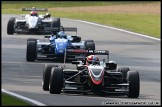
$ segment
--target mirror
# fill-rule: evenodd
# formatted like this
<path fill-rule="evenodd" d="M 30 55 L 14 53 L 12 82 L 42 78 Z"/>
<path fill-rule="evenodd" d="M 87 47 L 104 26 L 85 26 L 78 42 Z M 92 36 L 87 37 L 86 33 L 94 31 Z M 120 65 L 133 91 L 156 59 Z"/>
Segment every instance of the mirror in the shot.
<path fill-rule="evenodd" d="M 81 62 L 76 61 L 72 61 L 72 64 L 79 64 Z"/>
<path fill-rule="evenodd" d="M 46 18 L 51 17 L 51 14 L 49 13 L 45 13 L 47 14 L 43 17 Z"/>

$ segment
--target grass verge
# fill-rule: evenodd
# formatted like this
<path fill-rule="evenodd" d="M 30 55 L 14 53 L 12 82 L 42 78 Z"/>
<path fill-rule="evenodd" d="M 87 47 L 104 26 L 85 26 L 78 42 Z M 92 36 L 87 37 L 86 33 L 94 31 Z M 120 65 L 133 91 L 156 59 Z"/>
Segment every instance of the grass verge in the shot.
<path fill-rule="evenodd" d="M 1 93 L 1 104 L 2 102 L 1 106 L 32 106 L 30 104 L 24 101 L 9 95 L 4 93 Z"/>
<path fill-rule="evenodd" d="M 83 20 L 97 23 L 110 26 L 119 28 L 139 33 L 144 34 L 158 38 L 160 38 L 160 14 L 148 13 L 147 12 L 149 8 L 151 10 L 149 11 L 154 11 L 158 5 L 154 5 L 161 2 L 145 1 L 132 1 L 134 2 L 128 1 L 111 1 L 107 2 L 103 1 L 99 2 L 99 1 L 92 2 L 78 1 L 80 2 L 74 1 L 66 1 L 62 2 L 56 1 L 50 1 L 46 2 L 40 1 L 41 2 L 34 1 L 28 2 L 24 1 L 20 2 L 12 1 L 2 1 L 2 13 L 5 14 L 20 14 L 22 13 L 21 8 L 26 7 L 33 7 L 33 6 L 41 8 L 49 8 L 49 12 L 55 17 L 67 18 Z M 117 8 L 118 5 L 118 11 L 120 12 L 115 12 L 107 10 L 104 11 L 108 11 L 110 12 L 94 11 L 93 10 L 94 8 L 98 8 L 95 6 L 99 6 L 106 9 L 105 5 L 106 6 L 112 6 L 112 8 Z M 141 6 L 142 4 L 142 7 L 140 7 L 139 12 L 130 12 L 126 11 L 122 12 L 122 8 L 120 8 L 121 5 L 128 6 L 127 10 L 131 9 L 132 3 L 133 5 L 134 3 L 138 10 L 138 8 L 139 4 Z M 86 9 L 89 6 L 93 6 L 85 10 L 79 8 L 77 7 L 82 7 Z M 148 6 L 148 3 L 150 7 L 152 3 L 152 7 L 144 9 Z M 75 9 L 67 11 L 70 8 L 73 7 Z M 144 10 L 145 10 L 143 13 L 139 13 Z M 63 9 L 57 9 L 61 7 Z M 88 10 L 92 9 L 92 11 Z"/>

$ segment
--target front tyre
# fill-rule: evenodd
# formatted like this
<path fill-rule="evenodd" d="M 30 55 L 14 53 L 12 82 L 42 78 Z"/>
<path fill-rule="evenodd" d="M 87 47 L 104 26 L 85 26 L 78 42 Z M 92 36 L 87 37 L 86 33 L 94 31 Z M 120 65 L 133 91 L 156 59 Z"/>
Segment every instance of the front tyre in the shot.
<path fill-rule="evenodd" d="M 37 49 L 37 39 L 28 39 L 27 41 L 27 45 L 26 56 L 26 60 L 29 61 L 35 61 L 35 60 L 37 56 L 37 51 L 36 53 Z"/>
<path fill-rule="evenodd" d="M 14 34 L 14 29 L 15 31 L 14 27 L 15 23 L 15 18 L 10 18 L 8 22 L 7 29 L 7 34 L 12 35 Z"/>
<path fill-rule="evenodd" d="M 43 80 L 42 84 L 44 92 L 45 91 L 49 91 L 49 82 L 51 74 L 52 67 L 59 67 L 57 65 L 49 64 L 45 64 L 43 71 Z"/>
<path fill-rule="evenodd" d="M 53 67 L 51 72 L 50 83 L 49 88 L 49 92 L 52 94 L 60 94 L 61 92 L 61 90 L 63 86 L 63 69 L 60 67 Z"/>
<path fill-rule="evenodd" d="M 140 89 L 140 82 L 139 75 L 138 71 L 128 71 L 127 76 L 127 80 L 129 84 L 129 92 L 128 97 L 133 98 L 138 98 Z"/>

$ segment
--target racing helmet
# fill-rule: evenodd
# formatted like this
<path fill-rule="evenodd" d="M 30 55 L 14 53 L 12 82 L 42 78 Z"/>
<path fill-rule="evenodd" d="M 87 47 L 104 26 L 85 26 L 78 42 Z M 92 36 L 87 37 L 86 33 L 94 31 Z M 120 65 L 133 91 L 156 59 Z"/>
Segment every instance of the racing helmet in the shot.
<path fill-rule="evenodd" d="M 32 16 L 38 16 L 38 13 L 35 11 L 31 11 L 30 14 Z"/>
<path fill-rule="evenodd" d="M 57 33 L 57 37 L 60 38 L 66 38 L 66 36 L 65 32 L 61 31 Z"/>
<path fill-rule="evenodd" d="M 86 59 L 86 63 L 87 65 L 91 64 L 95 65 L 98 64 L 99 66 L 100 62 L 98 56 L 94 55 L 89 55 Z"/>

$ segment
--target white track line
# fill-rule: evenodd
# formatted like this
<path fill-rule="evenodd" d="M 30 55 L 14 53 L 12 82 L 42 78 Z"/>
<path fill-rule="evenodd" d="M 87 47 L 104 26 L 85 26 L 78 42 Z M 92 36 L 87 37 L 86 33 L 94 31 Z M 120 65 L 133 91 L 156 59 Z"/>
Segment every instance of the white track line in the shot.
<path fill-rule="evenodd" d="M 113 27 L 103 25 L 91 22 L 81 20 L 77 20 L 65 18 L 62 19 L 65 19 L 72 20 L 81 22 L 94 25 L 103 27 L 116 30 L 128 33 L 140 36 L 152 39 L 156 40 L 161 41 L 161 39 L 153 37 L 146 35 L 133 32 L 121 29 Z"/>
<path fill-rule="evenodd" d="M 22 96 L 12 92 L 8 91 L 4 89 L 1 89 L 2 92 L 6 93 L 19 98 L 27 101 L 35 104 L 39 106 L 46 106 L 46 105 L 42 103 L 32 99 Z"/>

